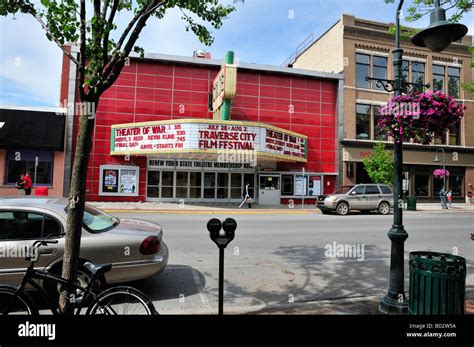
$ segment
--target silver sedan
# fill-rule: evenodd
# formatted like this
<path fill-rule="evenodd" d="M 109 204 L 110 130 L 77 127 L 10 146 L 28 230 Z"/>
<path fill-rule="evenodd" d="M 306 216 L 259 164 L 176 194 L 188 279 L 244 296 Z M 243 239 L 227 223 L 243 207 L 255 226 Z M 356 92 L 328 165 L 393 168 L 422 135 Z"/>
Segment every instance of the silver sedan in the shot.
<path fill-rule="evenodd" d="M 68 200 L 64 198 L 38 197 L 12 197 L 0 199 L 0 283 L 18 285 L 29 263 L 24 257 L 29 256 L 40 256 L 36 267 L 59 274 L 61 273 L 65 239 L 66 223 Z M 87 261 L 95 263 L 112 263 L 112 270 L 106 273 L 106 283 L 113 283 L 125 282 L 147 278 L 163 271 L 167 264 L 169 255 L 167 246 L 163 240 L 163 232 L 159 225 L 145 221 L 129 219 L 120 219 L 112 216 L 98 209 L 86 204 L 83 222 L 80 253 L 81 264 Z M 40 249 L 41 254 L 28 254 L 30 247 L 34 241 L 45 237 L 58 239 L 58 244 L 46 246 Z M 87 281 L 87 271 L 80 267 L 79 272 L 79 281 Z"/>

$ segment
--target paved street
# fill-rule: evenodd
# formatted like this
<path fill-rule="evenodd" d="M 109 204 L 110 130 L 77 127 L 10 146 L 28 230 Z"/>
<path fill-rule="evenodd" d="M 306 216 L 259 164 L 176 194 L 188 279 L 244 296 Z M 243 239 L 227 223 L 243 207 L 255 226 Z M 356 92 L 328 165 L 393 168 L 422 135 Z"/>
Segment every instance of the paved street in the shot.
<path fill-rule="evenodd" d="M 302 305 L 308 302 L 384 296 L 388 287 L 390 242 L 386 235 L 393 217 L 373 214 L 369 216 L 356 214 L 343 217 L 333 215 L 309 214 L 274 214 L 231 215 L 239 223 L 235 238 L 225 251 L 225 311 L 238 313 L 259 311 L 263 309 Z M 164 229 L 164 239 L 170 249 L 170 260 L 166 271 L 160 275 L 134 284 L 152 297 L 160 313 L 217 313 L 218 249 L 209 238 L 206 225 L 209 218 L 216 217 L 224 220 L 228 215 L 129 213 L 114 213 L 118 216 L 148 220 L 160 223 Z M 406 245 L 406 258 L 410 251 L 421 250 L 451 253 L 455 250 L 468 261 L 467 290 L 469 299 L 474 297 L 474 242 L 469 237 L 474 231 L 474 213 L 415 212 L 405 214 L 404 224 L 409 235 Z M 338 244 L 357 246 L 360 253 L 345 255 L 357 257 L 328 258 L 326 245 Z M 406 288 L 408 292 L 408 269 L 406 265 Z"/>

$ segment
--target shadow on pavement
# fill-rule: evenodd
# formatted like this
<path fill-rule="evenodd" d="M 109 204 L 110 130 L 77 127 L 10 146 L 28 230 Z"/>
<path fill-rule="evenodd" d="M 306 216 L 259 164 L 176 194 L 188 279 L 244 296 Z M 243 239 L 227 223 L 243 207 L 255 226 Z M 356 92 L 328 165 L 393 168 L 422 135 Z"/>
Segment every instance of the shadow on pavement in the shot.
<path fill-rule="evenodd" d="M 179 299 L 180 295 L 186 297 L 201 293 L 206 283 L 204 275 L 198 270 L 192 267 L 184 265 L 175 265 L 171 264 L 166 267 L 164 271 L 160 274 L 147 279 L 119 284 L 122 285 L 127 285 L 138 289 L 145 293 L 152 301 L 166 300 L 171 299 Z"/>

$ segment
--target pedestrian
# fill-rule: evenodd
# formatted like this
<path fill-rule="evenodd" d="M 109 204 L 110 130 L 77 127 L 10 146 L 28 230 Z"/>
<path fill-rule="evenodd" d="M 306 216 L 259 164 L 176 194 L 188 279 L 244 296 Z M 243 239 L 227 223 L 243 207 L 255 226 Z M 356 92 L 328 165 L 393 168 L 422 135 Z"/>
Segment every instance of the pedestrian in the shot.
<path fill-rule="evenodd" d="M 30 172 L 28 172 L 24 175 L 24 179 L 25 183 L 24 185 L 25 195 L 31 195 L 32 187 L 32 181 L 30 176 Z"/>
<path fill-rule="evenodd" d="M 443 209 L 447 209 L 448 208 L 446 204 L 446 193 L 444 189 L 445 188 L 441 188 L 439 192 L 441 208 Z"/>
<path fill-rule="evenodd" d="M 447 194 L 446 197 L 447 195 L 448 205 L 450 209 L 452 206 L 452 190 L 450 189 Z"/>
<path fill-rule="evenodd" d="M 21 174 L 19 179 L 16 181 L 15 186 L 18 189 L 19 195 L 25 195 L 25 187 L 24 189 L 25 182 L 26 184 L 24 177 L 26 176 L 23 174 Z"/>
<path fill-rule="evenodd" d="M 249 193 L 249 187 L 250 185 L 248 181 L 247 183 L 246 181 L 245 186 L 242 194 L 243 198 L 239 206 L 240 209 L 242 207 L 244 203 L 247 203 L 248 208 L 251 208 L 252 198 Z"/>

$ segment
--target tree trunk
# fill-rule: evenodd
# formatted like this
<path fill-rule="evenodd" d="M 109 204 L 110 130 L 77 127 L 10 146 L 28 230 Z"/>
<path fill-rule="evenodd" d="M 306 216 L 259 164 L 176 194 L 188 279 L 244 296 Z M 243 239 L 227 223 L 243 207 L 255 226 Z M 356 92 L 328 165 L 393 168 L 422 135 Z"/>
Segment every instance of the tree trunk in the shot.
<path fill-rule="evenodd" d="M 62 277 L 72 282 L 76 282 L 79 263 L 80 246 L 81 242 L 82 224 L 85 204 L 86 184 L 88 165 L 92 144 L 92 138 L 95 122 L 95 115 L 99 101 L 98 98 L 93 100 L 82 101 L 82 110 L 92 110 L 91 114 L 84 112 L 80 112 L 80 123 L 71 178 L 69 197 L 69 205 L 67 213 L 67 225 L 62 273 Z M 72 286 L 62 285 L 60 290 L 59 307 L 62 314 L 74 314 L 75 290 Z M 84 105 L 90 105 L 90 108 Z"/>

